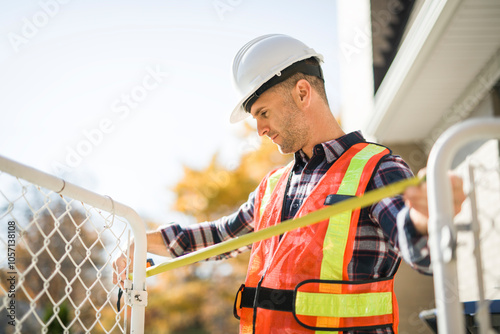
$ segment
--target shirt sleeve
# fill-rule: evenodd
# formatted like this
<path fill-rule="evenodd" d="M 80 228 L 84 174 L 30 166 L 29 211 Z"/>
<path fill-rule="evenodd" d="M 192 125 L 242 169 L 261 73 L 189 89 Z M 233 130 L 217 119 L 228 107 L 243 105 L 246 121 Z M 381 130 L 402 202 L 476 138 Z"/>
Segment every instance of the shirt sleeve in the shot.
<path fill-rule="evenodd" d="M 421 235 L 415 228 L 409 216 L 409 210 L 404 203 L 403 197 L 401 195 L 394 197 L 385 199 L 373 205 L 370 212 L 372 219 L 378 222 L 384 232 L 385 235 L 404 260 L 413 268 L 421 273 L 428 274 L 432 273 L 430 266 L 430 255 L 427 236 Z M 389 156 L 383 160 L 368 187 L 367 190 L 376 189 L 397 181 L 412 177 L 413 173 L 403 159 L 398 156 Z"/>
<path fill-rule="evenodd" d="M 430 259 L 430 252 L 428 246 L 428 236 L 422 236 L 415 228 L 410 218 L 408 207 L 404 207 L 398 214 L 397 218 L 399 249 L 404 260 L 411 265 L 415 269 L 424 274 L 432 274 Z"/>
<path fill-rule="evenodd" d="M 255 191 L 250 194 L 248 199 L 237 211 L 230 215 L 221 218 L 215 221 L 189 225 L 185 227 L 174 223 L 160 228 L 161 233 L 166 247 L 173 257 L 177 257 L 242 235 L 252 232 L 254 228 L 253 224 L 254 210 Z M 251 249 L 251 245 L 249 245 L 212 258 L 209 260 L 219 260 L 234 257 L 243 252 Z"/>

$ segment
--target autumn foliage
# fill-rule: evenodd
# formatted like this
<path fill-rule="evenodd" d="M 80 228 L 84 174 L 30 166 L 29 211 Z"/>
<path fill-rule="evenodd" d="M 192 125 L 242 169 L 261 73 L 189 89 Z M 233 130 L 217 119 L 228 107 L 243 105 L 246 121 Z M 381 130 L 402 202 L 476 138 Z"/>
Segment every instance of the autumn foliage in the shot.
<path fill-rule="evenodd" d="M 146 333 L 176 333 L 191 334 L 214 333 L 238 333 L 238 322 L 233 316 L 233 306 L 235 293 L 245 279 L 249 253 L 247 252 L 234 259 L 215 262 L 205 262 L 158 275 L 155 282 L 149 283 L 149 298 L 146 310 Z M 222 165 L 215 154 L 207 167 L 198 171 L 185 165 L 183 178 L 176 184 L 173 190 L 177 196 L 174 209 L 194 217 L 199 222 L 216 219 L 233 212 L 248 198 L 249 193 L 255 189 L 261 180 L 269 171 L 290 161 L 292 157 L 280 154 L 274 144 L 265 138 L 257 149 L 243 154 L 238 168 L 228 169 Z"/>

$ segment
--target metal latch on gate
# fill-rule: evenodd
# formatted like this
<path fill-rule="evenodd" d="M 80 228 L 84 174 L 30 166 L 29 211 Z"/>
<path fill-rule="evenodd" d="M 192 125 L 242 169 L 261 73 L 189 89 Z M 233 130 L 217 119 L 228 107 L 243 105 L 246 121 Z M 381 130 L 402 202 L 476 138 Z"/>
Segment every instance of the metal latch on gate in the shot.
<path fill-rule="evenodd" d="M 125 296 L 124 299 L 126 304 L 130 306 L 138 305 L 139 306 L 147 306 L 147 303 L 148 295 L 147 291 L 135 290 L 126 290 Z"/>
<path fill-rule="evenodd" d="M 131 306 L 136 305 L 143 306 L 147 306 L 147 300 L 148 296 L 147 291 L 135 290 L 126 287 L 125 292 L 121 289 L 119 289 L 118 296 L 117 305 L 117 309 L 118 313 L 121 310 L 120 301 L 123 294 L 125 295 L 124 298 L 124 303 L 127 305 Z"/>
<path fill-rule="evenodd" d="M 133 306 L 131 305 L 147 306 L 147 291 L 136 290 L 132 290 L 132 282 L 128 279 L 124 281 L 125 294 L 124 301 L 126 305 Z M 121 308 L 120 301 L 122 296 L 124 292 L 120 287 L 118 291 L 117 306 L 117 311 L 120 312 Z M 148 268 L 154 265 L 153 259 L 149 258 L 147 260 L 146 267 Z"/>

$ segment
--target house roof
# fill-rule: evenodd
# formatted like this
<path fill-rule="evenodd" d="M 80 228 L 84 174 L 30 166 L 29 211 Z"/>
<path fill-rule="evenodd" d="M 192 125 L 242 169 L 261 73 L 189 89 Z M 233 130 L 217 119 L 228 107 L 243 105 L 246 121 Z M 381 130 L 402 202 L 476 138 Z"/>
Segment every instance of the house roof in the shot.
<path fill-rule="evenodd" d="M 375 95 L 374 111 L 367 121 L 363 129 L 364 133 L 384 143 L 400 143 L 421 141 L 426 138 L 442 124 L 450 120 L 449 113 L 456 112 L 461 102 L 465 107 L 457 111 L 463 119 L 468 115 L 466 109 L 479 101 L 500 77 L 500 0 L 428 0 L 423 3 L 408 30 L 399 50 Z M 470 101 L 464 100 L 464 96 L 468 96 Z M 471 96 L 475 97 L 474 101 L 470 100 Z"/>
<path fill-rule="evenodd" d="M 377 91 L 397 52 L 406 29 L 407 24 L 415 4 L 415 0 L 370 0 L 371 12 L 373 64 L 374 91 Z"/>

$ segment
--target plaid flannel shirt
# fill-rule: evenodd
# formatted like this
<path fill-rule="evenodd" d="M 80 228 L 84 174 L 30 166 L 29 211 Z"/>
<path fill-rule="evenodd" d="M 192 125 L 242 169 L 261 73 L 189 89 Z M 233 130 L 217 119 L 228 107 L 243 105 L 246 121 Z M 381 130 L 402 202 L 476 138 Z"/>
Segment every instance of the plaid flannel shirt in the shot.
<path fill-rule="evenodd" d="M 409 217 L 408 211 L 401 196 L 388 198 L 361 210 L 355 239 L 353 256 L 348 268 L 348 274 L 351 280 L 360 280 L 391 276 L 395 274 L 400 257 L 417 270 L 423 273 L 430 273 L 430 259 L 426 236 L 419 235 Z M 178 224 L 173 224 L 160 228 L 166 246 L 172 256 L 176 257 L 253 231 L 253 219 L 255 192 L 251 192 L 247 201 L 235 213 L 217 220 L 183 227 Z M 291 219 L 318 182 L 334 162 L 352 145 L 365 141 L 360 132 L 353 132 L 336 139 L 316 145 L 310 159 L 301 151 L 296 152 L 291 181 L 284 205 L 285 219 Z M 391 155 L 384 158 L 367 186 L 366 192 L 403 179 L 414 176 L 409 167 L 399 156 Z M 216 257 L 216 260 L 235 256 L 252 247 L 248 246 Z M 367 331 L 357 331 L 354 333 L 392 333 L 391 328 Z"/>

